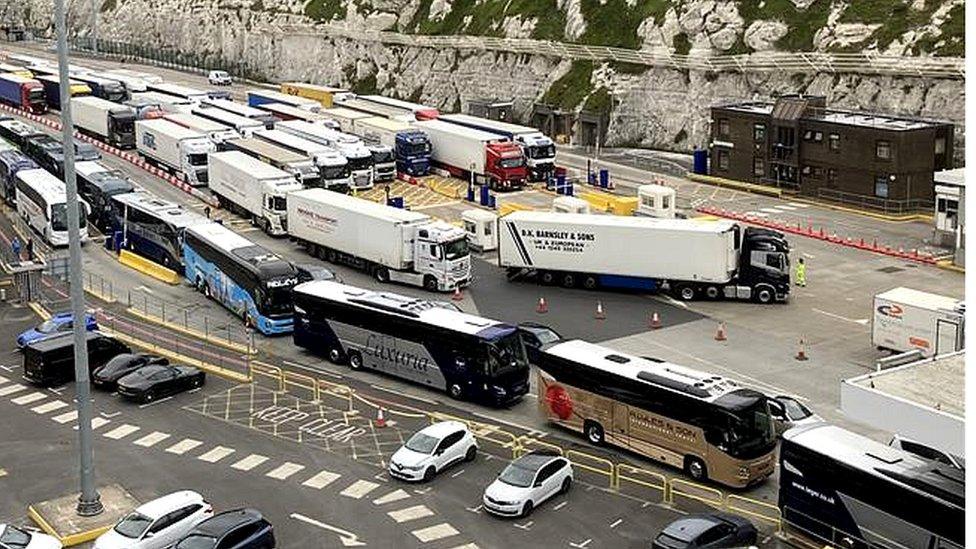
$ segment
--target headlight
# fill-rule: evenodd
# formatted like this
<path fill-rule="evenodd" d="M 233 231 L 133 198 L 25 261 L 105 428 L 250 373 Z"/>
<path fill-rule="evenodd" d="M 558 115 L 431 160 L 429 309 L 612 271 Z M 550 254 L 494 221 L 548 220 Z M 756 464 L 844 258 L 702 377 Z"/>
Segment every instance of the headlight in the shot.
<path fill-rule="evenodd" d="M 498 386 L 494 386 L 493 388 L 496 394 L 501 395 L 499 396 L 503 396 L 508 393 L 507 392 L 504 388 Z"/>

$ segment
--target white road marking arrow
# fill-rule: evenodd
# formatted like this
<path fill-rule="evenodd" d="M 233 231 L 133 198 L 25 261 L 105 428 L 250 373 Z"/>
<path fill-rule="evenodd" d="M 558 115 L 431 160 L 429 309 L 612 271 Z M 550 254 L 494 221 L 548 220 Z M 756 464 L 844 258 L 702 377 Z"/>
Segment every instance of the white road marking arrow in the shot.
<path fill-rule="evenodd" d="M 297 513 L 293 513 L 289 516 L 294 519 L 323 529 L 334 533 L 338 535 L 341 542 L 344 547 L 354 547 L 365 546 L 366 542 L 359 541 L 358 535 L 339 528 Z"/>

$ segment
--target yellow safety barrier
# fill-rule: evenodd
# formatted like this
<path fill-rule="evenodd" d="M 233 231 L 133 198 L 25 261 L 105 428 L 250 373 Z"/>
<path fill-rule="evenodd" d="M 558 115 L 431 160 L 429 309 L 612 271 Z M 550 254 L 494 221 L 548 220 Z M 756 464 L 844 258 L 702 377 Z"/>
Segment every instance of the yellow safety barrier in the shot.
<path fill-rule="evenodd" d="M 734 494 L 730 494 L 726 497 L 725 504 L 726 509 L 734 513 L 745 515 L 751 518 L 774 524 L 778 532 L 782 530 L 782 512 L 776 505 Z"/>
<path fill-rule="evenodd" d="M 180 282 L 180 276 L 174 271 L 126 250 L 122 250 L 119 255 L 119 262 L 140 272 L 147 275 L 174 286 Z"/>
<path fill-rule="evenodd" d="M 498 213 L 499 217 L 503 217 L 513 212 L 518 211 L 531 211 L 534 209 L 531 207 L 520 203 L 514 202 L 510 202 L 506 201 L 498 204 Z"/>
<path fill-rule="evenodd" d="M 616 477 L 615 473 L 616 469 L 613 462 L 605 458 L 600 457 L 587 453 L 575 450 L 566 450 L 565 457 L 571 461 L 573 465 L 581 469 L 608 477 L 609 488 L 614 488 L 616 485 Z"/>
<path fill-rule="evenodd" d="M 518 446 L 515 458 L 536 450 L 547 450 L 556 452 L 560 455 L 564 455 L 564 451 L 562 447 L 527 436 L 522 436 L 517 439 Z"/>
<path fill-rule="evenodd" d="M 348 412 L 354 410 L 352 398 L 353 391 L 349 386 L 333 383 L 320 379 L 318 381 L 318 392 L 320 399 L 327 395 L 334 397 L 344 402 Z"/>
<path fill-rule="evenodd" d="M 694 500 L 719 509 L 723 509 L 725 502 L 723 491 L 679 478 L 670 480 L 669 487 L 669 503 L 676 503 L 676 497 Z"/>
<path fill-rule="evenodd" d="M 292 386 L 310 391 L 312 396 L 311 401 L 316 403 L 319 399 L 318 389 L 319 385 L 317 380 L 310 376 L 290 371 L 283 371 L 283 380 L 284 392 L 289 392 L 289 386 Z"/>
<path fill-rule="evenodd" d="M 589 203 L 594 210 L 622 216 L 633 216 L 638 206 L 638 199 L 636 196 L 632 197 L 624 197 L 601 192 L 590 191 L 580 193 L 578 197 Z"/>
<path fill-rule="evenodd" d="M 258 361 L 251 361 L 249 375 L 251 382 L 257 376 L 265 377 L 273 380 L 276 386 L 277 391 L 281 392 L 285 391 L 284 376 L 282 369 L 278 367 Z"/>
<path fill-rule="evenodd" d="M 624 482 L 647 488 L 661 491 L 661 502 L 668 502 L 668 479 L 663 474 L 623 463 L 616 465 L 616 489 L 621 490 Z"/>

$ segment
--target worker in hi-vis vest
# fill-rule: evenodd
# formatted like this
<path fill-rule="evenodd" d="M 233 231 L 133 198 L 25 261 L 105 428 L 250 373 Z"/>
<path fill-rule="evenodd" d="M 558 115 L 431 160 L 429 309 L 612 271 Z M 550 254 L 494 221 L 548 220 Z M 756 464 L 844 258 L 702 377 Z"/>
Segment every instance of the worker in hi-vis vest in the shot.
<path fill-rule="evenodd" d="M 806 283 L 806 266 L 803 257 L 797 259 L 796 271 L 795 284 L 801 287 L 805 287 Z"/>

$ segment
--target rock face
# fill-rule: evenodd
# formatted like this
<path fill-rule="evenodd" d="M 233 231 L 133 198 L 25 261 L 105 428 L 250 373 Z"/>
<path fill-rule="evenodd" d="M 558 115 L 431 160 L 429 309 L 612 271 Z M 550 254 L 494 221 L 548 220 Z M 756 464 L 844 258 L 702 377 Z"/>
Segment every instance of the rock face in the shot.
<path fill-rule="evenodd" d="M 309 23 L 302 0 L 263 0 L 263 10 L 254 10 L 257 0 L 115 0 L 115 7 L 100 14 L 99 37 L 137 44 L 174 48 L 206 58 L 245 63 L 251 71 L 271 81 L 298 80 L 345 86 L 417 101 L 450 111 L 465 108 L 468 101 L 477 98 L 513 99 L 517 119 L 527 121 L 536 102 L 575 65 L 555 57 L 389 45 L 353 38 L 328 37 Z M 687 151 L 707 143 L 710 106 L 719 102 L 768 98 L 787 93 L 825 94 L 831 107 L 948 119 L 958 123 L 956 153 L 963 155 L 964 80 L 869 75 L 768 72 L 721 73 L 655 68 L 641 72 L 595 62 L 582 85 L 591 90 L 605 87 L 613 98 L 607 144 Z M 656 17 L 645 18 L 636 31 L 646 49 L 670 49 L 679 33 L 688 37 L 692 56 L 730 49 L 742 39 L 746 47 L 757 52 L 775 51 L 777 41 L 791 31 L 787 23 L 774 18 L 747 22 L 733 1 L 680 1 Z M 347 8 L 336 17 L 351 29 L 384 29 L 413 19 L 420 9 L 429 9 L 430 17 L 448 17 L 457 0 L 372 0 L 373 9 L 363 9 L 366 0 L 324 0 Z M 839 4 L 832 4 L 832 12 L 813 41 L 820 47 L 828 44 L 854 44 L 872 25 L 840 22 Z M 587 28 L 579 0 L 552 0 L 566 14 L 566 36 L 580 36 Z M 531 37 L 538 20 L 509 16 L 496 22 L 496 31 L 516 37 Z M 30 27 L 43 28 L 51 22 L 50 1 L 27 0 Z M 90 17 L 90 0 L 75 0 L 71 2 L 72 27 L 85 34 Z M 793 0 L 799 9 L 813 9 L 821 0 Z M 934 11 L 944 19 L 957 0 L 950 0 Z M 925 0 L 923 8 L 936 1 Z"/>

